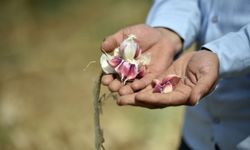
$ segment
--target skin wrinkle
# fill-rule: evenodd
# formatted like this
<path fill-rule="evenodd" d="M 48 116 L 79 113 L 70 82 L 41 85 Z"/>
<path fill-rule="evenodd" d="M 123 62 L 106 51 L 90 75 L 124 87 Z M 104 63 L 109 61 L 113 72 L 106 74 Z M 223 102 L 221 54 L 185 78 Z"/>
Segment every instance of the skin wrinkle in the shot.
<path fill-rule="evenodd" d="M 189 84 L 192 84 L 194 86 L 197 82 L 198 80 L 195 74 L 195 73 L 191 70 L 187 72 L 187 76 L 191 79 L 190 80 L 187 78 L 186 78 L 189 82 Z"/>
<path fill-rule="evenodd" d="M 193 88 L 195 85 L 195 83 L 194 83 L 190 80 L 186 78 L 185 80 L 184 78 L 184 83 L 185 85 L 191 87 L 189 88 Z"/>
<path fill-rule="evenodd" d="M 178 89 L 176 91 L 177 91 L 182 94 L 184 97 L 190 97 L 185 95 L 190 95 L 181 90 L 178 90 Z M 189 89 L 190 92 L 191 88 L 189 86 L 184 86 Z M 188 100 L 187 98 L 183 99 L 184 101 L 187 101 Z M 186 91 L 186 90 L 185 91 Z"/>

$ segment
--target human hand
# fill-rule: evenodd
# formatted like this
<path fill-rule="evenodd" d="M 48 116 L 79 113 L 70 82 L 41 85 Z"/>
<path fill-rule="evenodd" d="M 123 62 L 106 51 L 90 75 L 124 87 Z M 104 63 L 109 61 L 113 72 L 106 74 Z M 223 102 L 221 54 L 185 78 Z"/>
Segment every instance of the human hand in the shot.
<path fill-rule="evenodd" d="M 116 33 L 108 37 L 102 42 L 101 49 L 107 52 L 111 52 L 125 39 L 123 38 L 130 34 L 134 34 L 137 38 L 137 42 L 142 50 L 142 52 L 146 52 L 150 54 L 151 59 L 150 63 L 147 67 L 147 69 L 144 77 L 140 79 L 137 79 L 133 82 L 125 85 L 119 80 L 114 78 L 113 75 L 104 75 L 102 79 L 102 84 L 109 87 L 110 91 L 117 92 L 119 91 L 120 95 L 130 94 L 141 89 L 145 88 L 155 77 L 161 73 L 172 63 L 174 55 L 181 49 L 182 43 L 180 37 L 175 33 L 169 30 L 161 28 L 153 28 L 143 24 L 132 26 L 122 29 Z"/>
<path fill-rule="evenodd" d="M 213 53 L 205 50 L 194 52 L 188 52 L 184 54 L 173 63 L 158 79 L 161 80 L 168 75 L 172 74 L 176 74 L 182 78 L 171 93 L 154 93 L 152 84 L 146 87 L 146 88 L 139 92 L 135 94 L 126 95 L 119 98 L 117 102 L 120 105 L 132 105 L 144 107 L 149 108 L 163 108 L 168 106 L 189 105 L 194 105 L 198 103 L 198 101 L 212 90 L 218 78 L 219 66 L 219 61 L 217 56 Z"/>

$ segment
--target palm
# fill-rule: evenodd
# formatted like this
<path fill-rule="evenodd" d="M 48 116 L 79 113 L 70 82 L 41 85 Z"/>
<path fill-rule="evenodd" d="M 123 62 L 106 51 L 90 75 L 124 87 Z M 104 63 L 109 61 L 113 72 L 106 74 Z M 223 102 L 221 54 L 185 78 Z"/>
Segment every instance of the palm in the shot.
<path fill-rule="evenodd" d="M 182 56 L 169 67 L 164 74 L 158 79 L 160 79 L 167 75 L 171 74 L 175 74 L 183 78 L 178 83 L 173 91 L 169 93 L 165 94 L 157 93 L 153 93 L 153 87 L 150 85 L 142 91 L 136 94 L 132 94 L 128 96 L 124 96 L 120 98 L 118 103 L 123 105 L 124 104 L 140 106 L 150 108 L 160 108 L 169 106 L 186 105 L 193 105 L 197 103 L 199 99 L 207 94 L 211 89 L 215 83 L 218 76 L 218 60 L 216 56 L 210 52 L 204 51 L 199 52 L 195 52 L 187 53 Z"/>

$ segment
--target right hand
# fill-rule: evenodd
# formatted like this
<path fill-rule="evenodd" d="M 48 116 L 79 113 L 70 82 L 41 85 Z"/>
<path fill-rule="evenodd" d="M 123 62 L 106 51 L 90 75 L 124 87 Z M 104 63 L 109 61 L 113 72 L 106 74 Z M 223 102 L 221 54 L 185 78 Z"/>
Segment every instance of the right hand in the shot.
<path fill-rule="evenodd" d="M 172 64 L 168 69 L 157 78 L 160 82 L 169 75 L 174 74 L 183 78 L 179 82 L 175 87 L 172 92 L 166 93 L 154 93 L 154 87 L 152 84 L 147 86 L 146 88 L 137 93 L 119 97 L 117 101 L 118 105 L 128 105 L 139 106 L 147 108 L 162 108 L 170 106 L 193 105 L 197 104 L 200 99 L 210 93 L 214 88 L 219 77 L 219 59 L 216 54 L 210 51 L 204 50 L 193 52 L 186 52 L 181 56 L 174 62 Z"/>
<path fill-rule="evenodd" d="M 117 79 L 116 79 L 111 75 L 104 75 L 102 79 L 102 84 L 108 86 L 110 91 L 115 92 L 119 92 L 120 95 L 125 95 L 134 93 L 134 91 L 138 91 L 144 88 L 149 84 L 150 84 L 153 79 L 164 71 L 173 61 L 175 55 L 182 47 L 182 42 L 180 37 L 176 33 L 164 28 L 153 28 L 143 24 L 139 24 L 122 29 L 114 34 L 108 37 L 102 42 L 101 49 L 107 52 L 112 52 L 123 40 L 126 35 L 133 34 L 137 37 L 138 43 L 142 50 L 142 52 L 146 52 L 150 54 L 151 60 L 148 66 L 144 77 L 138 80 L 138 79 L 134 80 L 133 82 L 123 86 L 123 83 Z"/>

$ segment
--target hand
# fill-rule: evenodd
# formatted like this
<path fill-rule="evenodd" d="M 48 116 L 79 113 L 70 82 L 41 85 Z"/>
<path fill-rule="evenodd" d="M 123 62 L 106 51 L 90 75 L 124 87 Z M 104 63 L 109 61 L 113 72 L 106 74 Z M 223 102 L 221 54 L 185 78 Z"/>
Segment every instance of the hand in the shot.
<path fill-rule="evenodd" d="M 166 76 L 170 74 L 176 74 L 182 78 L 175 88 L 172 92 L 166 94 L 162 93 L 153 93 L 153 89 L 152 85 L 146 86 L 148 87 L 141 91 L 136 94 L 132 94 L 124 96 L 121 96 L 118 100 L 118 104 L 123 105 L 132 105 L 144 107 L 149 108 L 163 108 L 168 106 L 189 105 L 194 105 L 198 103 L 198 101 L 212 90 L 218 78 L 219 67 L 219 63 L 217 55 L 209 51 L 202 50 L 195 52 L 188 52 L 184 54 L 171 65 L 161 77 L 159 77 L 160 80 Z"/>
<path fill-rule="evenodd" d="M 146 87 L 155 77 L 161 73 L 172 63 L 174 55 L 181 49 L 182 43 L 180 37 L 175 33 L 169 30 L 162 28 L 153 28 L 143 24 L 139 24 L 141 25 L 137 25 L 125 28 L 110 36 L 105 39 L 101 45 L 101 49 L 107 51 L 105 52 L 110 52 L 114 50 L 123 40 L 126 35 L 132 34 L 136 35 L 138 42 L 139 46 L 142 48 L 142 52 L 146 52 L 150 54 L 151 58 L 150 66 L 148 66 L 144 77 L 139 80 L 135 80 L 135 81 L 127 85 L 123 85 L 123 83 L 116 79 L 111 75 L 104 75 L 102 79 L 102 84 L 109 87 L 110 91 L 117 92 L 119 91 L 119 94 L 122 95 L 130 94 L 134 92 L 142 89 Z"/>

